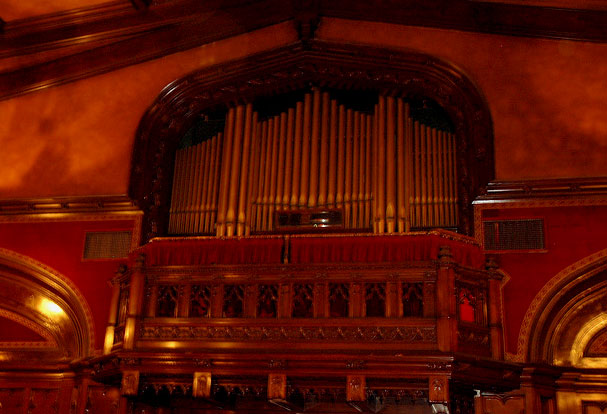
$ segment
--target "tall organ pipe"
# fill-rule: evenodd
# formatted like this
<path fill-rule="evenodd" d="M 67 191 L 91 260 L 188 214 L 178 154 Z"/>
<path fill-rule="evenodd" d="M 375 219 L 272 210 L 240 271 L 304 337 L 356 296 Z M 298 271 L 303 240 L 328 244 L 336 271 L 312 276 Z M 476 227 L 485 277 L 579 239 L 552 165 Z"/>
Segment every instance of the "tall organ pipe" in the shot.
<path fill-rule="evenodd" d="M 354 229 L 373 228 L 374 233 L 392 233 L 439 226 L 452 227 L 457 225 L 457 207 L 455 147 L 455 136 L 412 119 L 410 105 L 400 97 L 380 96 L 372 113 L 361 112 L 331 99 L 329 93 L 315 89 L 291 107 L 266 119 L 261 119 L 250 103 L 228 108 L 224 131 L 195 145 L 176 152 L 169 225 L 169 232 L 175 234 L 207 234 L 214 231 L 220 237 L 243 236 L 255 232 L 273 231 L 275 211 L 336 208 L 342 211 L 344 227 Z"/>

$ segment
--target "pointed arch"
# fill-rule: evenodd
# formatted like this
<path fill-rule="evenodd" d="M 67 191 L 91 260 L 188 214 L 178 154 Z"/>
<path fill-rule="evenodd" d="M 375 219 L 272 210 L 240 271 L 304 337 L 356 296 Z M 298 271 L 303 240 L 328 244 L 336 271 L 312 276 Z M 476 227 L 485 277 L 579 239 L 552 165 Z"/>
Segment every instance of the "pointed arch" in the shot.
<path fill-rule="evenodd" d="M 30 329 L 46 339 L 46 344 L 36 347 L 5 350 L 6 359 L 18 358 L 22 360 L 33 361 L 41 359 L 54 362 L 68 362 L 92 355 L 94 340 L 94 331 L 92 313 L 84 297 L 69 279 L 55 270 L 31 258 L 7 249 L 0 248 L 0 314 L 5 317 Z"/>

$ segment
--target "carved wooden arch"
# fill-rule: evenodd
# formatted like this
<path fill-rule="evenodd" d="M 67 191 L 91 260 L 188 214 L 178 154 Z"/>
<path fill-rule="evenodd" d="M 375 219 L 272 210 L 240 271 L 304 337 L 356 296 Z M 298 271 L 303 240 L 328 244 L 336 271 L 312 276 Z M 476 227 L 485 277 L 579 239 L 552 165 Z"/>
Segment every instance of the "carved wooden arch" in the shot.
<path fill-rule="evenodd" d="M 337 44 L 313 40 L 304 44 L 300 43 L 195 72 L 168 85 L 144 115 L 137 130 L 133 153 L 129 195 L 138 202 L 145 214 L 143 229 L 143 240 L 166 234 L 174 158 L 178 142 L 198 115 L 209 108 L 252 100 L 257 97 L 279 94 L 314 84 L 327 87 L 368 90 L 414 98 L 427 98 L 435 101 L 447 112 L 454 126 L 457 139 L 457 153 L 460 233 L 472 234 L 472 212 L 471 203 L 481 190 L 494 176 L 493 145 L 493 129 L 489 109 L 483 97 L 472 81 L 455 66 L 431 56 L 411 51 L 382 49 L 365 46 Z"/>
<path fill-rule="evenodd" d="M 575 357 L 575 353 L 583 354 L 583 349 L 578 349 L 582 345 L 580 341 L 581 337 L 586 345 L 591 336 L 583 333 L 591 326 L 597 326 L 597 316 L 604 315 L 607 311 L 607 250 L 603 250 L 583 259 L 559 273 L 538 293 L 525 317 L 519 340 L 519 354 L 522 350 L 525 362 L 545 362 L 558 365 L 575 365 L 583 355 Z"/>
<path fill-rule="evenodd" d="M 91 311 L 83 296 L 69 280 L 57 272 L 32 259 L 9 250 L 0 248 L 0 310 L 4 316 L 37 332 L 46 339 L 49 346 L 42 346 L 37 349 L 11 349 L 4 353 L 21 363 L 52 362 L 68 362 L 91 355 L 94 342 L 93 320 Z"/>

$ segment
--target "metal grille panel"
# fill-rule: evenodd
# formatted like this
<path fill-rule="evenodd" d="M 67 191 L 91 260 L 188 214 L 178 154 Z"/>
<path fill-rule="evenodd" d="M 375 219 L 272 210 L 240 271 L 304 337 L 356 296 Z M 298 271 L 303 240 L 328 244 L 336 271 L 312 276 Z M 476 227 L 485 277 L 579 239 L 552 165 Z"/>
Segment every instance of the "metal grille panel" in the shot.
<path fill-rule="evenodd" d="M 508 250 L 539 250 L 545 248 L 543 223 L 543 219 L 527 219 L 525 220 L 510 220 L 488 221 L 484 221 L 484 246 L 486 250 L 493 250 L 497 251 Z"/>
<path fill-rule="evenodd" d="M 126 258 L 130 250 L 132 236 L 132 232 L 128 231 L 117 231 L 115 232 L 88 232 L 86 235 L 83 258 L 86 259 L 107 259 Z"/>

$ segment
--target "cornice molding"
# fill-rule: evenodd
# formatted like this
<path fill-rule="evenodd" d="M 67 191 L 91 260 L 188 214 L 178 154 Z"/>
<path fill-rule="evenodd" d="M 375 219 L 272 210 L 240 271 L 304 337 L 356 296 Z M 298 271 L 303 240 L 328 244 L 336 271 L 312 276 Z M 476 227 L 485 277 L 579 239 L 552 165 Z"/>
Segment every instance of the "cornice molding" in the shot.
<path fill-rule="evenodd" d="M 566 178 L 535 180 L 501 181 L 493 181 L 488 184 L 483 194 L 478 197 L 474 202 L 475 205 L 480 205 L 496 203 L 507 203 L 509 202 L 554 199 L 573 199 L 578 200 L 582 203 L 581 199 L 592 197 L 607 197 L 607 177 L 591 177 L 587 178 Z"/>
<path fill-rule="evenodd" d="M 19 57 L 19 66 L 8 67 L 0 72 L 0 101 L 27 93 L 104 73 L 127 66 L 143 62 L 279 23 L 292 18 L 291 3 L 275 0 L 264 0 L 254 3 L 242 0 L 202 2 L 190 0 L 182 0 L 137 10 L 128 5 L 100 7 L 67 13 L 62 17 L 47 16 L 40 20 L 41 29 L 35 20 L 8 25 L 0 36 L 0 59 Z M 41 60 L 39 53 L 62 50 L 64 55 L 50 54 Z"/>
<path fill-rule="evenodd" d="M 0 199 L 0 216 L 35 215 L 89 213 L 117 213 L 122 212 L 139 214 L 140 212 L 135 203 L 128 196 L 119 195 L 115 196 L 99 196 L 34 198 L 12 199 Z"/>
<path fill-rule="evenodd" d="M 342 0 L 322 0 L 321 12 L 322 16 L 429 27 L 514 36 L 531 37 L 599 42 L 607 42 L 607 30 L 604 23 L 607 19 L 607 10 L 576 9 L 465 0 L 429 0 L 421 2 L 413 0 L 392 0 L 377 2 Z"/>
<path fill-rule="evenodd" d="M 292 21 L 298 30 L 303 43 L 314 36 L 314 28 L 321 17 L 371 21 L 505 35 L 599 42 L 607 42 L 607 10 L 586 10 L 544 7 L 463 0 L 432 0 L 421 2 L 410 0 L 367 2 L 360 0 L 260 0 L 255 2 L 242 0 L 215 1 L 176 0 L 169 2 L 153 2 L 147 7 L 134 7 L 129 3 L 113 1 L 92 7 L 27 19 L 0 24 L 0 59 L 8 60 L 0 74 L 0 100 L 110 71 L 287 21 Z"/>

